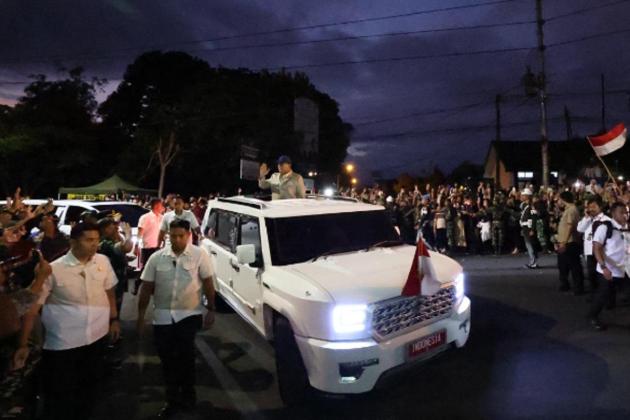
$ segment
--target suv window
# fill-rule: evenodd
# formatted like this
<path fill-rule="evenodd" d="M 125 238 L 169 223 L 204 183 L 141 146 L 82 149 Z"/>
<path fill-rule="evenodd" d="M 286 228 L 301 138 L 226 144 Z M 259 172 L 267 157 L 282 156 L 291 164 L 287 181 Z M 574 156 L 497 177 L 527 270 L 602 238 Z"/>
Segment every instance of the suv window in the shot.
<path fill-rule="evenodd" d="M 238 219 L 235 213 L 222 210 L 216 210 L 216 215 L 215 236 L 213 240 L 234 253 L 237 244 L 238 236 Z M 213 214 L 215 210 L 212 210 Z"/>
<path fill-rule="evenodd" d="M 256 251 L 256 263 L 259 264 L 262 262 L 262 252 L 259 221 L 258 218 L 245 215 L 240 215 L 240 232 L 239 245 L 245 245 L 254 244 Z"/>
<path fill-rule="evenodd" d="M 267 218 L 266 223 L 271 256 L 273 265 L 286 265 L 307 261 L 325 253 L 337 253 L 352 252 L 367 248 L 379 242 L 386 241 L 395 241 L 400 239 L 393 226 L 387 212 L 383 210 L 281 218 Z"/>
<path fill-rule="evenodd" d="M 81 207 L 75 206 L 69 206 L 66 213 L 64 223 L 65 225 L 69 225 L 73 223 L 78 223 L 81 215 L 86 209 Z"/>

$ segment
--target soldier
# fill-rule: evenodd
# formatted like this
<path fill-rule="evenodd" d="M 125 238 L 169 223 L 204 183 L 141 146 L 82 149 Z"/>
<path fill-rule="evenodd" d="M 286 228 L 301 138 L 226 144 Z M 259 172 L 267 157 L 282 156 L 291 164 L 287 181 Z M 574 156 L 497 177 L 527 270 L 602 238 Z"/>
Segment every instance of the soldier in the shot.
<path fill-rule="evenodd" d="M 280 199 L 305 198 L 305 187 L 303 179 L 301 175 L 293 172 L 291 159 L 287 156 L 280 156 L 277 162 L 278 168 L 278 172 L 274 173 L 268 180 L 266 177 L 270 171 L 265 162 L 260 167 L 259 179 L 258 184 L 261 189 L 270 189 L 272 192 L 272 200 Z"/>
<path fill-rule="evenodd" d="M 545 204 L 543 200 L 537 194 L 533 196 L 532 206 L 533 204 L 533 211 L 536 216 L 535 229 L 536 233 L 536 237 L 541 247 L 543 253 L 549 253 L 549 244 L 547 238 L 547 224 L 548 216 Z"/>
<path fill-rule="evenodd" d="M 505 220 L 508 213 L 505 202 L 505 195 L 499 190 L 494 199 L 493 206 L 490 210 L 490 213 L 492 221 L 491 227 L 492 245 L 495 255 L 500 255 L 503 249 L 505 238 Z"/>

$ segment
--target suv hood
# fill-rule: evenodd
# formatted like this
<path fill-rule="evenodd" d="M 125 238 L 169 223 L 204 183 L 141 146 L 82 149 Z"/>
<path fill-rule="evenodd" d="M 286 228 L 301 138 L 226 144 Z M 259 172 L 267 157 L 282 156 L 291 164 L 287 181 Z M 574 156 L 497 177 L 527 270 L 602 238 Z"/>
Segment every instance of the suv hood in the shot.
<path fill-rule="evenodd" d="M 308 262 L 286 266 L 288 270 L 307 278 L 324 289 L 332 296 L 336 303 L 371 303 L 399 296 L 407 279 L 415 252 L 415 246 L 400 246 L 389 248 L 378 248 L 368 252 L 360 251 L 351 253 L 332 255 L 314 262 Z M 438 281 L 442 284 L 453 282 L 462 271 L 462 267 L 457 262 L 450 258 L 435 252 L 430 252 L 430 260 L 433 265 Z"/>

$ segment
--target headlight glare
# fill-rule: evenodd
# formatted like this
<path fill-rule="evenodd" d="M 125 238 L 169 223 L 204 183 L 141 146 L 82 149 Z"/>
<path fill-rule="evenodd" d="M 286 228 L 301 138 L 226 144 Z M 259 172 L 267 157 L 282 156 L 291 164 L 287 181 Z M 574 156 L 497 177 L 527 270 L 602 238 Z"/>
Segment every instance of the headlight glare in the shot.
<path fill-rule="evenodd" d="M 367 322 L 367 305 L 360 305 L 338 305 L 333 309 L 332 316 L 333 329 L 337 333 L 351 333 L 360 332 L 366 330 Z"/>

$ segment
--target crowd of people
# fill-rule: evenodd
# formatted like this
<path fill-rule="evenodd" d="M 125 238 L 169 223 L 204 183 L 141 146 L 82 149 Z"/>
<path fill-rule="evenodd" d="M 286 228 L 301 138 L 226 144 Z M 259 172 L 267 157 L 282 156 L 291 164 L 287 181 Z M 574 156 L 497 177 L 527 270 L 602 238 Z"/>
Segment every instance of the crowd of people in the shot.
<path fill-rule="evenodd" d="M 154 297 L 153 325 L 156 348 L 162 364 L 167 402 L 161 414 L 167 416 L 195 404 L 194 375 L 194 336 L 198 329 L 212 326 L 214 306 L 213 272 L 208 255 L 194 245 L 205 233 L 200 228 L 211 196 L 186 199 L 174 194 L 165 198 L 131 197 L 127 199 L 149 210 L 138 220 L 137 242 L 133 243 L 131 227 L 117 213 L 86 211 L 68 236 L 60 232 L 52 200 L 33 208 L 27 205 L 19 190 L 0 209 L 0 388 L 0 410 L 27 408 L 33 401 L 15 399 L 11 390 L 41 382 L 31 380 L 42 358 L 44 410 L 48 419 L 88 418 L 101 362 L 112 370 L 121 364 L 116 352 L 120 337 L 119 313 L 126 290 L 138 295 L 138 332 L 142 335 L 149 298 Z M 404 241 L 413 244 L 422 240 L 439 252 L 451 254 L 528 254 L 527 269 L 536 269 L 539 252 L 558 254 L 559 289 L 580 295 L 585 292 L 585 277 L 591 292 L 589 318 L 595 330 L 605 329 L 598 316 L 604 307 L 614 305 L 616 285 L 625 278 L 627 221 L 630 202 L 630 184 L 601 183 L 594 179 L 585 184 L 580 182 L 543 189 L 528 185 L 502 192 L 481 181 L 475 189 L 462 185 L 431 185 L 390 193 L 379 187 L 341 190 L 338 194 L 385 207 Z M 303 178 L 292 172 L 290 159 L 283 157 L 278 161 L 279 171 L 267 180 L 268 168 L 261 167 L 259 185 L 263 189 L 270 189 L 275 199 L 305 197 Z M 143 272 L 130 288 L 128 284 L 130 253 L 138 255 Z M 82 285 L 87 278 L 95 281 L 88 292 Z M 586 277 L 582 265 L 582 255 L 586 256 Z M 188 288 L 188 281 L 198 284 Z"/>
<path fill-rule="evenodd" d="M 362 202 L 383 205 L 391 211 L 392 219 L 405 240 L 411 243 L 421 238 L 436 250 L 451 254 L 517 254 L 527 249 L 529 242 L 538 252 L 553 253 L 562 212 L 560 194 L 564 191 L 571 192 L 582 213 L 588 197 L 594 195 L 601 196 L 604 203 L 611 204 L 616 201 L 630 202 L 630 185 L 615 186 L 592 179 L 586 185 L 580 181 L 564 186 L 554 186 L 547 189 L 537 188 L 530 184 L 520 188 L 514 187 L 506 191 L 496 190 L 490 183 L 480 182 L 476 188 L 456 184 L 416 186 L 409 190 L 402 188 L 396 193 L 389 193 L 379 186 L 359 189 L 355 188 L 340 189 L 340 195 L 354 198 Z"/>
<path fill-rule="evenodd" d="M 210 257 L 193 244 L 200 236 L 199 226 L 207 205 L 207 198 L 184 199 L 171 193 L 165 200 L 155 198 L 146 200 L 136 197 L 128 200 L 147 207 L 148 212 L 139 219 L 137 241 L 132 241 L 132 228 L 114 211 L 85 211 L 68 236 L 60 233 L 53 200 L 34 208 L 28 206 L 18 190 L 0 210 L 0 415 L 15 418 L 32 418 L 37 407 L 35 395 L 43 395 L 43 419 L 88 419 L 92 408 L 94 392 L 101 378 L 108 372 L 121 368 L 119 316 L 124 293 L 129 291 L 140 296 L 138 332 L 144 331 L 144 315 L 150 296 L 154 296 L 154 323 L 157 352 L 162 362 L 167 390 L 167 405 L 161 413 L 164 417 L 176 410 L 195 405 L 194 376 L 194 335 L 199 328 L 212 326 L 214 297 Z M 140 267 L 147 265 L 132 289 L 128 283 L 134 252 L 140 259 Z M 177 292 L 177 323 L 168 315 L 173 304 L 172 280 L 182 287 Z M 167 315 L 163 320 L 155 318 L 160 311 Z M 205 292 L 205 305 L 201 301 L 200 288 Z M 189 282 L 199 282 L 199 288 L 189 287 Z"/>

